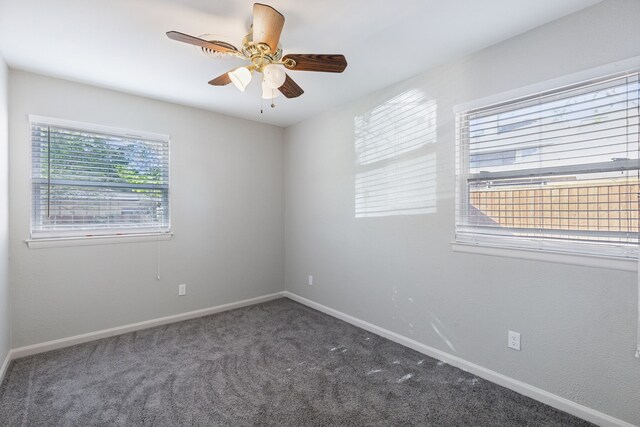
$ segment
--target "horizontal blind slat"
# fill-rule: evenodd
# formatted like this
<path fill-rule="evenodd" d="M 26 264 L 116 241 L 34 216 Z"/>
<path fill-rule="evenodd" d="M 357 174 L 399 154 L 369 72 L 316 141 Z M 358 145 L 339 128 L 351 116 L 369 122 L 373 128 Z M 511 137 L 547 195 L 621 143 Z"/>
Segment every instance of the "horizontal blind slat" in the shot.
<path fill-rule="evenodd" d="M 598 252 L 637 256 L 639 209 L 638 193 L 640 186 L 640 86 L 637 72 L 620 76 L 591 81 L 459 114 L 457 134 L 462 147 L 461 165 L 463 192 L 456 205 L 456 234 L 464 241 L 506 242 L 510 245 L 521 245 L 545 248 L 563 244 L 572 251 Z"/>
<path fill-rule="evenodd" d="M 634 72 L 600 79 L 596 79 L 588 82 L 578 83 L 572 86 L 564 87 L 535 94 L 517 99 L 504 102 L 488 106 L 475 108 L 461 114 L 464 117 L 479 117 L 496 114 L 503 109 L 511 111 L 521 108 L 525 105 L 529 105 L 543 101 L 547 102 L 555 97 L 569 97 L 573 94 L 578 95 L 585 92 L 596 92 L 600 90 L 618 86 L 622 84 L 629 84 L 634 85 L 638 83 L 640 76 L 639 72 Z"/>
<path fill-rule="evenodd" d="M 639 95 L 636 88 L 622 93 L 618 93 L 576 102 L 569 104 L 572 108 L 571 113 L 576 113 L 595 110 L 599 107 L 610 106 L 615 105 L 619 107 L 623 104 L 627 105 L 637 103 L 640 98 L 640 93 Z M 513 122 L 517 123 L 527 121 L 527 117 L 536 117 L 540 119 L 551 118 L 556 117 L 557 106 L 549 106 L 546 108 L 539 108 L 532 112 L 523 112 L 519 114 L 510 114 L 507 119 L 499 120 L 499 114 L 488 116 L 492 119 L 483 120 L 475 119 L 471 116 L 465 117 L 469 120 L 474 120 L 476 130 L 492 129 L 495 123 L 502 121 Z M 481 126 L 486 124 L 489 126 Z"/>

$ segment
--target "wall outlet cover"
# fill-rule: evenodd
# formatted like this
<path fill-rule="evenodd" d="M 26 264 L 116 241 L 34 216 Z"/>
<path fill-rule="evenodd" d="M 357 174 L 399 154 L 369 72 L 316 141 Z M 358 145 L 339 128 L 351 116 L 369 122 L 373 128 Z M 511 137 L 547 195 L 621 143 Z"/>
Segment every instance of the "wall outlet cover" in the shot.
<path fill-rule="evenodd" d="M 520 333 L 508 330 L 508 347 L 513 349 L 516 350 L 520 351 L 521 347 L 520 346 L 520 337 L 521 339 Z"/>

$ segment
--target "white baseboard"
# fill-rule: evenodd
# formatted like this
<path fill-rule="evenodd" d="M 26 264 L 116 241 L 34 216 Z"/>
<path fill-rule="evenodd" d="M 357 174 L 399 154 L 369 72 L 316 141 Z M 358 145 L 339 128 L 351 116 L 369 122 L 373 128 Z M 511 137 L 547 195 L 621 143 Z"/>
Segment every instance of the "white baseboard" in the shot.
<path fill-rule="evenodd" d="M 437 359 L 541 402 L 601 426 L 635 427 L 631 424 L 559 396 L 475 364 L 453 355 L 426 345 L 404 336 L 315 302 L 288 291 L 284 291 L 231 303 L 131 324 L 22 347 L 10 350 L 0 368 L 0 384 L 4 378 L 10 362 L 15 359 L 126 333 L 204 316 L 273 300 L 282 297 L 286 297 L 334 317 L 386 338 L 431 357 Z"/>
<path fill-rule="evenodd" d="M 473 363 L 463 359 L 375 325 L 313 301 L 288 291 L 284 291 L 283 296 L 366 330 L 412 349 L 428 356 L 444 362 L 504 387 L 553 407 L 601 426 L 614 427 L 635 427 L 629 423 L 567 399 Z"/>
<path fill-rule="evenodd" d="M 173 323 L 200 317 L 273 300 L 284 296 L 283 292 L 276 293 L 253 298 L 217 306 L 207 308 L 179 314 L 121 326 L 83 334 L 37 344 L 12 349 L 7 357 L 6 364 L 11 360 L 53 350 L 71 346 L 87 342 L 162 325 Z M 5 374 L 3 369 L 0 373 Z M 3 376 L 0 375 L 0 382 Z"/>
<path fill-rule="evenodd" d="M 11 351 L 9 351 L 6 356 L 1 366 L 0 367 L 0 385 L 1 385 L 4 379 L 7 370 L 10 363 L 12 359 L 12 355 Z"/>

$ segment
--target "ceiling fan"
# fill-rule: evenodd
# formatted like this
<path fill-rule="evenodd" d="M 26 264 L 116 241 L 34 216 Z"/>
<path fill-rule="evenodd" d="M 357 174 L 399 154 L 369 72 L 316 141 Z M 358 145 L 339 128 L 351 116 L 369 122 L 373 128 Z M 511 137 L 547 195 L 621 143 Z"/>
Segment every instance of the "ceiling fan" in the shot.
<path fill-rule="evenodd" d="M 279 41 L 285 20 L 284 16 L 275 9 L 265 4 L 255 3 L 253 7 L 253 22 L 250 32 L 242 39 L 242 48 L 238 49 L 234 46 L 226 42 L 215 40 L 207 40 L 175 31 L 170 31 L 165 34 L 171 39 L 201 47 L 205 53 L 213 53 L 224 56 L 228 55 L 251 61 L 250 65 L 234 69 L 217 77 L 208 83 L 214 86 L 222 86 L 232 83 L 240 90 L 244 91 L 251 81 L 253 73 L 257 72 L 262 74 L 262 99 L 272 99 L 278 95 L 278 91 L 288 98 L 294 98 L 304 94 L 303 90 L 284 70 L 342 73 L 347 65 L 345 56 L 337 54 L 290 54 L 284 55 Z"/>

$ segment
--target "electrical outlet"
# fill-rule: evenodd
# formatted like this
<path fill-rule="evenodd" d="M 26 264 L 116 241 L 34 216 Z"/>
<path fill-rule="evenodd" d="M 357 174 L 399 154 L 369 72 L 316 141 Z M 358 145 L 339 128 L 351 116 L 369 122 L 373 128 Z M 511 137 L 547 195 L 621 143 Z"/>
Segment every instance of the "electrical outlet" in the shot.
<path fill-rule="evenodd" d="M 310 275 L 308 277 L 308 285 L 311 286 L 313 285 L 313 277 L 314 276 Z"/>
<path fill-rule="evenodd" d="M 182 296 L 186 295 L 186 284 L 179 284 L 178 287 L 178 295 L 180 296 Z"/>
<path fill-rule="evenodd" d="M 520 333 L 514 332 L 509 330 L 508 333 L 508 347 L 518 351 L 520 351 L 521 347 L 520 346 L 520 340 L 521 338 Z"/>

